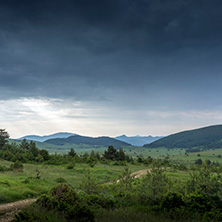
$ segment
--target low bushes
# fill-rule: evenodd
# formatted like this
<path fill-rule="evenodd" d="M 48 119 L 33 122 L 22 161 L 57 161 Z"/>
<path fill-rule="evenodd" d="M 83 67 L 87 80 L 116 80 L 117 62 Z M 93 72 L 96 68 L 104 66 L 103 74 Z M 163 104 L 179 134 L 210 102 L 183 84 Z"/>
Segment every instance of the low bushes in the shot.
<path fill-rule="evenodd" d="M 60 184 L 48 191 L 48 194 L 42 195 L 32 206 L 16 215 L 16 222 L 20 222 L 25 221 L 27 222 L 32 221 L 37 221 L 41 222 L 50 221 L 54 222 L 55 221 L 64 221 L 77 222 L 75 221 L 82 222 L 94 222 L 94 216 L 92 212 L 87 204 L 81 202 L 73 188 L 67 184 Z M 59 218 L 55 220 L 54 216 L 52 216 L 56 214 L 60 214 Z M 46 214 L 42 214 L 43 211 Z"/>

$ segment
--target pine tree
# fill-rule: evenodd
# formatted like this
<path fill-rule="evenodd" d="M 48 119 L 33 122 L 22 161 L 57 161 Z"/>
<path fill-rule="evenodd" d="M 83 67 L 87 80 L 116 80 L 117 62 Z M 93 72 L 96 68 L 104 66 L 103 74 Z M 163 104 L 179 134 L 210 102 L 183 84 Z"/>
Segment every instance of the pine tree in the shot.
<path fill-rule="evenodd" d="M 9 138 L 9 134 L 4 130 L 6 129 L 0 129 L 0 149 L 4 146 L 7 141 L 6 138 Z"/>
<path fill-rule="evenodd" d="M 20 145 L 20 148 L 24 150 L 28 150 L 29 148 L 29 144 L 26 139 L 23 139 Z"/>
<path fill-rule="evenodd" d="M 69 153 L 68 154 L 69 156 L 74 157 L 76 155 L 76 151 L 75 153 L 74 148 L 71 148 Z"/>
<path fill-rule="evenodd" d="M 115 160 L 117 156 L 117 152 L 115 148 L 113 146 L 109 146 L 107 151 L 104 152 L 104 158 L 110 160 Z"/>

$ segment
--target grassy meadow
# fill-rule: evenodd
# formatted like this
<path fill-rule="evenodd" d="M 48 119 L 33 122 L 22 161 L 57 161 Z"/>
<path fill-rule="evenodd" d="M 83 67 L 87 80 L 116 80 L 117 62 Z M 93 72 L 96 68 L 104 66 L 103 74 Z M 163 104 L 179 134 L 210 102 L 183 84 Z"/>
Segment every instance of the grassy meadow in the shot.
<path fill-rule="evenodd" d="M 67 169 L 67 165 L 62 165 L 54 166 L 56 165 L 34 164 L 23 164 L 24 167 L 23 172 L 15 171 L 10 171 L 0 172 L 0 203 L 12 202 L 17 200 L 35 197 L 47 192 L 50 188 L 56 185 L 59 178 L 62 178 L 66 180 L 68 184 L 71 184 L 74 188 L 78 189 L 81 183 L 83 177 L 89 168 L 91 173 L 96 179 L 99 184 L 105 183 L 109 181 L 115 181 L 121 176 L 125 166 L 119 166 L 103 164 L 96 164 L 92 169 L 88 164 L 80 163 L 76 163 L 74 169 Z M 128 165 L 129 169 L 133 172 L 142 169 L 147 168 L 143 165 Z M 8 167 L 10 166 L 11 162 L 3 160 L 0 160 L 0 165 Z M 40 173 L 40 179 L 36 179 L 37 173 L 37 169 Z"/>
<path fill-rule="evenodd" d="M 125 166 L 117 165 L 113 163 L 107 164 L 102 164 L 98 162 L 94 167 L 89 167 L 89 165 L 85 163 L 76 163 L 74 169 L 67 169 L 67 165 L 54 165 L 31 163 L 23 163 L 24 168 L 22 172 L 18 171 L 10 171 L 0 172 L 0 203 L 12 202 L 17 200 L 35 197 L 47 192 L 52 187 L 57 184 L 58 178 L 63 178 L 67 183 L 72 185 L 74 188 L 78 189 L 81 183 L 83 177 L 89 168 L 99 184 L 117 180 L 123 173 Z M 201 158 L 203 161 L 208 159 L 212 162 L 222 163 L 222 159 L 218 156 L 222 154 L 222 149 L 209 150 L 201 152 L 185 154 L 185 149 L 167 149 L 163 148 L 151 149 L 140 147 L 124 147 L 123 149 L 126 154 L 136 159 L 140 156 L 145 159 L 149 156 L 155 159 L 167 159 L 175 164 L 182 163 L 188 166 L 194 164 L 195 160 Z M 177 179 L 187 180 L 190 176 L 188 171 L 179 170 L 171 167 L 166 167 L 166 174 L 171 177 Z M 86 146 L 75 148 L 76 153 L 81 156 L 86 152 L 90 153 L 93 149 L 101 154 L 107 149 L 102 147 L 97 148 Z M 148 168 L 150 167 L 141 163 L 134 164 L 127 164 L 131 172 Z M 2 166 L 9 167 L 12 162 L 0 159 L 0 165 Z M 40 179 L 36 179 L 37 171 L 40 171 Z M 68 153 L 68 145 L 66 150 L 62 150 L 62 154 Z"/>
<path fill-rule="evenodd" d="M 211 221 L 221 221 L 222 215 L 220 208 L 222 202 L 221 175 L 222 177 L 221 157 L 222 149 L 215 149 L 193 153 L 186 153 L 186 149 L 173 149 L 159 148 L 153 149 L 141 147 L 124 147 L 116 151 L 113 147 L 96 147 L 84 145 L 76 146 L 65 145 L 61 147 L 39 143 L 23 143 L 27 148 L 13 144 L 6 144 L 1 151 L 0 168 L 0 204 L 31 198 L 38 198 L 37 202 L 25 211 L 18 214 L 16 221 L 53 221 L 79 221 L 72 218 L 79 215 L 86 218 L 80 221 L 100 222 L 107 221 L 135 221 L 139 222 L 152 221 L 208 221 L 211 216 L 215 219 Z M 61 191 L 65 193 L 62 202 L 59 196 Z M 140 176 L 134 179 L 130 173 L 138 171 L 134 176 Z M 196 163 L 196 159 L 202 159 L 202 164 Z M 45 151 L 40 149 L 50 150 L 49 154 Z M 75 149 L 71 153 L 71 147 Z M 205 212 L 205 208 L 209 209 Z"/>

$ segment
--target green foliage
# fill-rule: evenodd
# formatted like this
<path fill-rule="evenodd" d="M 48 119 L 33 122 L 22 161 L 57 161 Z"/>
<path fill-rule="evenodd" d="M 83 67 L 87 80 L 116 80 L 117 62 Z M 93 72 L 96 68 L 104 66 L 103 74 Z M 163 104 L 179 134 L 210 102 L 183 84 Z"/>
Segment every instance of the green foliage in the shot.
<path fill-rule="evenodd" d="M 172 210 L 176 209 L 174 208 L 178 208 L 178 209 L 184 206 L 185 206 L 185 201 L 184 203 L 183 197 L 182 195 L 178 193 L 177 193 L 172 192 L 168 193 L 163 197 L 161 203 L 160 201 L 160 206 L 162 210 L 169 212 Z"/>
<path fill-rule="evenodd" d="M 187 183 L 188 192 L 192 192 L 197 191 L 197 192 L 210 196 L 217 194 L 216 195 L 220 194 L 221 196 L 222 190 L 221 186 L 222 184 L 221 177 L 219 171 L 215 172 L 214 171 L 214 166 L 208 164 L 208 161 L 206 160 L 202 167 L 196 169 L 192 169 L 194 170 L 190 172 L 190 181 L 189 179 Z"/>
<path fill-rule="evenodd" d="M 128 158 L 127 157 L 124 152 L 122 148 L 121 148 L 117 151 L 113 146 L 109 146 L 107 150 L 107 151 L 104 152 L 103 156 L 106 160 L 110 160 L 115 161 L 113 160 L 120 161 L 124 161 Z"/>
<path fill-rule="evenodd" d="M 6 171 L 6 167 L 1 165 L 0 166 L 0 172 L 5 172 Z"/>
<path fill-rule="evenodd" d="M 87 171 L 82 180 L 82 182 L 80 186 L 81 190 L 82 190 L 88 194 L 94 194 L 92 193 L 97 194 L 99 191 L 99 186 L 95 178 L 95 177 L 92 176 L 90 170 L 87 170 Z"/>
<path fill-rule="evenodd" d="M 50 159 L 50 158 L 49 154 L 47 150 L 42 149 L 42 150 L 39 151 L 39 153 L 43 158 L 44 161 L 46 161 Z"/>
<path fill-rule="evenodd" d="M 76 153 L 73 148 L 71 148 L 69 153 L 67 154 L 71 157 L 75 157 Z"/>
<path fill-rule="evenodd" d="M 28 150 L 29 148 L 29 144 L 26 139 L 23 139 L 20 145 L 20 148 L 23 150 Z"/>
<path fill-rule="evenodd" d="M 161 196 L 168 191 L 170 191 L 171 186 L 171 182 L 170 180 L 164 172 L 165 172 L 163 168 L 158 164 L 156 165 L 155 165 L 148 171 L 141 184 L 140 189 L 140 193 L 141 197 L 145 198 L 149 195 L 146 194 L 149 193 L 150 195 L 149 199 L 154 203 L 159 200 L 160 200 Z"/>
<path fill-rule="evenodd" d="M 70 161 L 67 167 L 67 169 L 73 169 L 75 166 L 75 161 L 73 157 L 70 157 L 69 159 Z"/>
<path fill-rule="evenodd" d="M 133 177 L 131 174 L 131 172 L 127 166 L 126 169 L 125 167 L 123 173 L 118 182 L 119 182 L 119 186 L 120 190 L 119 192 L 123 195 L 124 195 L 128 196 L 132 191 L 133 185 L 132 187 Z"/>
<path fill-rule="evenodd" d="M 109 146 L 107 151 L 104 152 L 104 158 L 110 160 L 115 160 L 117 156 L 117 152 L 115 148 L 113 146 Z"/>
<path fill-rule="evenodd" d="M 75 222 L 79 221 L 80 222 L 94 222 L 94 216 L 92 212 L 89 207 L 85 204 L 80 202 L 78 197 L 74 189 L 67 184 L 60 184 L 51 189 L 48 194 L 42 195 L 36 202 L 33 206 L 28 209 L 17 214 L 16 219 L 17 222 L 24 221 L 38 221 L 42 222 L 49 221 L 54 221 L 49 219 L 46 214 L 42 216 L 42 211 L 47 213 L 53 212 L 56 214 L 61 213 L 63 221 Z M 33 209 L 39 209 L 37 212 Z"/>
<path fill-rule="evenodd" d="M 0 129 L 0 149 L 2 149 L 2 148 L 7 142 L 6 138 L 9 138 L 9 135 L 5 129 Z"/>
<path fill-rule="evenodd" d="M 88 205 L 94 208 L 103 207 L 101 208 L 112 209 L 115 205 L 115 201 L 114 196 L 108 195 L 107 193 L 103 193 L 95 194 L 93 193 L 89 195 L 85 193 L 83 193 L 80 197 L 82 201 L 86 202 Z"/>
<path fill-rule="evenodd" d="M 21 162 L 17 161 L 13 164 L 11 164 L 10 168 L 11 170 L 22 171 L 23 169 L 23 164 Z"/>
<path fill-rule="evenodd" d="M 195 212 L 197 212 L 203 214 L 206 212 L 210 212 L 213 207 L 213 205 L 209 197 L 203 194 L 195 193 L 188 195 L 187 197 L 187 205 L 190 211 Z"/>
<path fill-rule="evenodd" d="M 195 164 L 198 165 L 202 165 L 202 159 L 197 159 L 196 161 L 195 159 Z"/>
<path fill-rule="evenodd" d="M 55 180 L 57 183 L 67 183 L 67 182 L 64 178 L 60 177 Z"/>

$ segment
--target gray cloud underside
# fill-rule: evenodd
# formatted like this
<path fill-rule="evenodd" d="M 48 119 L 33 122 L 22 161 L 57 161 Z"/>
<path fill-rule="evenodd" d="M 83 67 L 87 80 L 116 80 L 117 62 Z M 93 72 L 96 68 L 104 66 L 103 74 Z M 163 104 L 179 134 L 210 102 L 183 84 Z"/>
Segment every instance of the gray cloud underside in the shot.
<path fill-rule="evenodd" d="M 24 0 L 18 1 L 2 0 L 0 6 L 0 99 L 4 99 L 20 97 L 41 97 L 72 98 L 78 100 L 87 100 L 104 101 L 124 106 L 143 105 L 148 108 L 152 106 L 168 107 L 213 107 L 218 105 L 222 93 L 220 89 L 221 81 L 221 61 L 222 53 L 221 49 L 222 27 L 222 5 L 220 0 L 205 1 L 179 0 L 142 0 L 104 1 L 100 0 L 62 1 L 32 1 Z"/>

